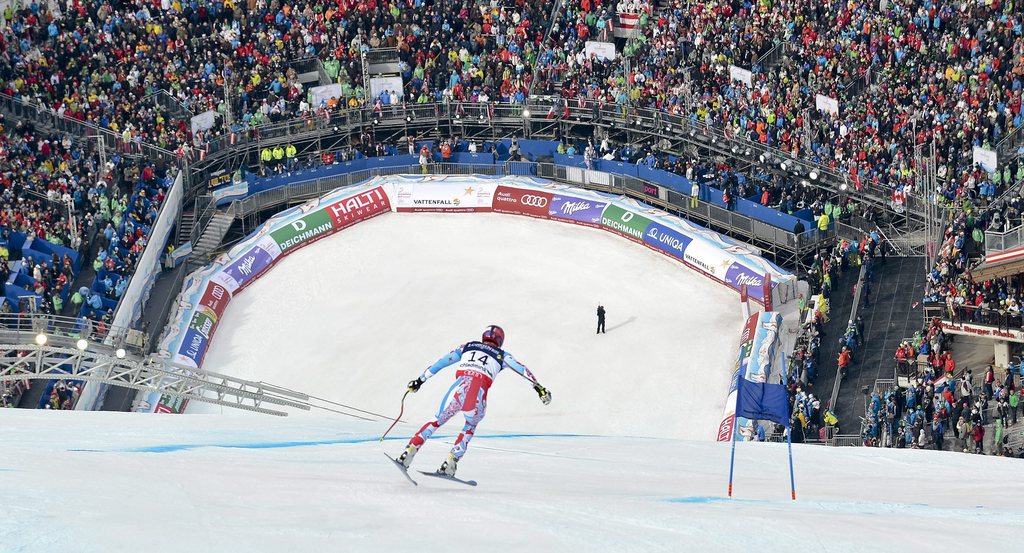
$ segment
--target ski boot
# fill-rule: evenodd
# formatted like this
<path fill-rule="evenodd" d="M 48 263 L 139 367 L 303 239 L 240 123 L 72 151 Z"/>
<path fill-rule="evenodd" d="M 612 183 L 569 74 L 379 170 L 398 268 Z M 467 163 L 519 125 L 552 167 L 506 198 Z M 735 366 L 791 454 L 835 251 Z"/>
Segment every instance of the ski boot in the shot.
<path fill-rule="evenodd" d="M 438 474 L 442 474 L 448 476 L 454 476 L 457 468 L 457 464 L 458 460 L 455 458 L 454 454 L 450 454 L 448 458 L 442 465 L 438 470 Z"/>
<path fill-rule="evenodd" d="M 396 460 L 398 462 L 402 464 L 407 470 L 410 466 L 418 450 L 418 447 L 412 444 L 409 444 L 406 449 Z"/>

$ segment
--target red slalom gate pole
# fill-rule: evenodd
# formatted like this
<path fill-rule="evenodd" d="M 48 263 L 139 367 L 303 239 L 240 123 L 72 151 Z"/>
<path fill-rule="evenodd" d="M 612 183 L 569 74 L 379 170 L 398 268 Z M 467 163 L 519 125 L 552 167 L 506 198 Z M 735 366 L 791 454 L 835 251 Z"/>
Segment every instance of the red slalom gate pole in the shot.
<path fill-rule="evenodd" d="M 381 435 L 380 441 L 383 442 L 388 433 L 392 430 L 399 421 L 401 417 L 404 412 L 404 402 L 410 391 L 407 389 L 405 393 L 402 397 L 400 411 L 394 422 L 392 424 L 382 436 Z"/>

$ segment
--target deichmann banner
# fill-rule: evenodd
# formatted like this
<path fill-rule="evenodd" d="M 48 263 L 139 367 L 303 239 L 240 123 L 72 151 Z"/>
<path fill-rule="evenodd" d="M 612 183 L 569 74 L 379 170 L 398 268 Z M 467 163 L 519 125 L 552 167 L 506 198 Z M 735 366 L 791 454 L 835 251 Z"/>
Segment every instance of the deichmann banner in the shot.
<path fill-rule="evenodd" d="M 636 201 L 526 177 L 440 176 L 392 176 L 374 178 L 364 184 L 342 189 L 271 217 L 261 228 L 204 269 L 191 274 L 179 298 L 178 308 L 161 346 L 172 361 L 191 367 L 199 367 L 229 300 L 276 263 L 282 256 L 356 223 L 389 211 L 405 212 L 428 211 L 459 212 L 491 211 L 564 221 L 609 230 L 671 257 L 737 290 L 746 285 L 752 298 L 763 300 L 764 274 L 772 274 L 771 285 L 786 284 L 786 290 L 795 290 L 795 277 L 772 265 L 745 246 L 713 232 Z M 142 402 L 160 411 L 170 405 L 158 394 L 151 394 Z"/>
<path fill-rule="evenodd" d="M 602 219 L 602 224 L 605 228 L 634 241 L 641 243 L 645 243 L 645 239 L 647 228 L 651 224 L 651 220 L 642 215 L 637 214 L 613 204 L 606 207 Z"/>

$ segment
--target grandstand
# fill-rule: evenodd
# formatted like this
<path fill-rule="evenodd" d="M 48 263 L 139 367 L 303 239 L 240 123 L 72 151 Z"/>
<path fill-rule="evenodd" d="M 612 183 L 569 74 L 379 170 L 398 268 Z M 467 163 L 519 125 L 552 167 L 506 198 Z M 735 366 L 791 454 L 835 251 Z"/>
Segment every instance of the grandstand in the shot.
<path fill-rule="evenodd" d="M 253 231 L 273 213 L 376 175 L 409 173 L 535 176 L 637 199 L 738 240 L 810 283 L 789 382 L 799 440 L 824 444 L 967 449 L 942 434 L 956 432 L 959 418 L 988 429 L 983 452 L 1015 452 L 1022 435 L 1010 397 L 1020 391 L 1024 326 L 1021 311 L 1022 238 L 1024 18 L 1009 2 L 925 3 L 898 0 L 857 6 L 811 2 L 530 0 L 378 2 L 370 0 L 275 2 L 71 2 L 7 6 L 0 31 L 0 186 L 0 273 L 5 405 L 28 408 L 129 410 L 139 406 L 138 389 L 179 398 L 205 386 L 258 411 L 261 397 L 246 382 L 223 379 L 217 384 L 152 358 L 186 276 Z M 88 371 L 106 362 L 125 368 L 115 375 Z M 999 420 L 1007 444 L 992 440 Z M 90 355 L 72 364 L 76 349 Z"/>

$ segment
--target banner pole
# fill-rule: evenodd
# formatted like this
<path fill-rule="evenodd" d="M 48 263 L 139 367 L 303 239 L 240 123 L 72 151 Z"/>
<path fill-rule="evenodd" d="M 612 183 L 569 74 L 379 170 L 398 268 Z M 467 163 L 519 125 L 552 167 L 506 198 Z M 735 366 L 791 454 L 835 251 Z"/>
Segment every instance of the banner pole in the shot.
<path fill-rule="evenodd" d="M 792 436 L 792 427 L 789 427 L 787 434 L 787 441 L 789 453 L 789 461 L 791 481 L 791 494 L 792 500 L 796 501 L 795 485 L 794 472 L 792 452 L 792 444 L 791 440 Z"/>
<path fill-rule="evenodd" d="M 733 489 L 734 464 L 736 444 L 736 429 L 738 416 L 740 395 L 740 388 L 743 378 L 742 373 L 737 380 L 737 403 L 733 417 L 732 430 L 730 438 L 732 443 L 731 447 L 730 464 L 728 491 L 728 497 L 731 498 Z"/>

